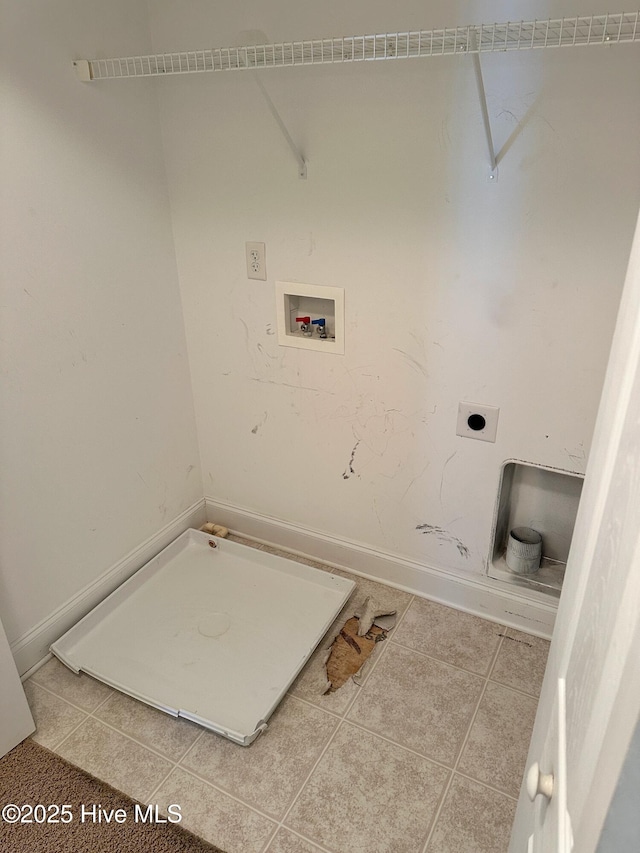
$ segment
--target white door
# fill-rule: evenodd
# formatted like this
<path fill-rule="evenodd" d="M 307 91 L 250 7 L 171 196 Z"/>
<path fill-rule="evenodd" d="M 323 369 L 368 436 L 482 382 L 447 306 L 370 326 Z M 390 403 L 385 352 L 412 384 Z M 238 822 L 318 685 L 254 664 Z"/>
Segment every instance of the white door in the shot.
<path fill-rule="evenodd" d="M 602 827 L 640 711 L 640 223 L 639 219 L 628 269 L 576 525 L 527 764 L 533 802 L 527 792 L 526 775 L 520 795 L 509 853 L 593 853 L 597 847 Z"/>
<path fill-rule="evenodd" d="M 0 621 L 0 758 L 35 730 L 35 726 L 4 630 Z"/>

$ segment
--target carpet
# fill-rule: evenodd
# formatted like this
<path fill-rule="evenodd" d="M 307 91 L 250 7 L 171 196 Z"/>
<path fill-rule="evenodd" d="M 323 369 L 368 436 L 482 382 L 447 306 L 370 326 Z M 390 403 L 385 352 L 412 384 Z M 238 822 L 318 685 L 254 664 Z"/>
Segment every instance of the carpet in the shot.
<path fill-rule="evenodd" d="M 148 822 L 155 817 L 142 805 L 85 772 L 71 765 L 55 754 L 27 738 L 0 760 L 0 850 L 4 853 L 142 853 L 223 853 L 218 848 L 193 835 L 175 823 Z M 33 822 L 12 823 L 16 814 Z M 68 807 L 57 812 L 56 807 L 67 803 Z M 103 818 L 111 814 L 111 822 L 105 823 Z"/>

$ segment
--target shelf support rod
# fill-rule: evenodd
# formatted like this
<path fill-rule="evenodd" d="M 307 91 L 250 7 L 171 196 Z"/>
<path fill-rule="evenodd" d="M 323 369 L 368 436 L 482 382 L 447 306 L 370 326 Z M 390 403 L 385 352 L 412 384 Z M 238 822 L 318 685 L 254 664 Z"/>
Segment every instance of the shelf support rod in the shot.
<path fill-rule="evenodd" d="M 289 146 L 298 164 L 298 177 L 302 179 L 307 179 L 307 165 L 303 157 L 288 131 L 278 112 L 264 86 L 258 74 L 254 72 L 253 76 L 256 83 L 261 92 L 267 106 L 271 114 L 276 122 Z"/>
<path fill-rule="evenodd" d="M 490 121 L 487 106 L 486 96 L 475 29 L 470 27 L 469 34 L 469 42 L 473 60 L 478 93 L 482 114 L 486 138 L 489 151 L 490 167 L 490 172 L 489 179 L 495 181 L 497 177 L 497 161 L 492 137 Z"/>

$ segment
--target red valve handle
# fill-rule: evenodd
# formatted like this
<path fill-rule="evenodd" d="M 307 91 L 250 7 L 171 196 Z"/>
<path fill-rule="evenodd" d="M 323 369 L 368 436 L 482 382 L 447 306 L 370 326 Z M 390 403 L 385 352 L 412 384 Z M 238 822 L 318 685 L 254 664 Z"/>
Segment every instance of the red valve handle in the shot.
<path fill-rule="evenodd" d="M 296 322 L 300 322 L 302 323 L 309 324 L 311 319 L 309 316 L 305 316 L 307 317 L 296 317 Z"/>

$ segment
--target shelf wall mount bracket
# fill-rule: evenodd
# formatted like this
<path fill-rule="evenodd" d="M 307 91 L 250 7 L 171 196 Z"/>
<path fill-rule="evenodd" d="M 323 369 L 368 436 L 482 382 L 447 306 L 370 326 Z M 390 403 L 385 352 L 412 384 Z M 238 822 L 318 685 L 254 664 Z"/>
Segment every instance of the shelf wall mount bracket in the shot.
<path fill-rule="evenodd" d="M 91 63 L 87 60 L 79 59 L 81 60 L 74 60 L 73 65 L 78 79 L 82 82 L 90 82 L 93 78 L 91 68 Z"/>
<path fill-rule="evenodd" d="M 284 137 L 298 164 L 298 178 L 307 180 L 307 163 L 293 140 L 287 128 L 277 110 L 257 73 L 253 73 L 253 77 L 271 114 Z"/>
<path fill-rule="evenodd" d="M 498 177 L 497 166 L 497 159 L 494 146 L 483 78 L 480 57 L 475 29 L 470 28 L 469 35 L 469 47 L 473 62 L 477 89 L 480 104 L 489 156 L 490 171 L 488 176 L 488 180 L 495 183 Z"/>

